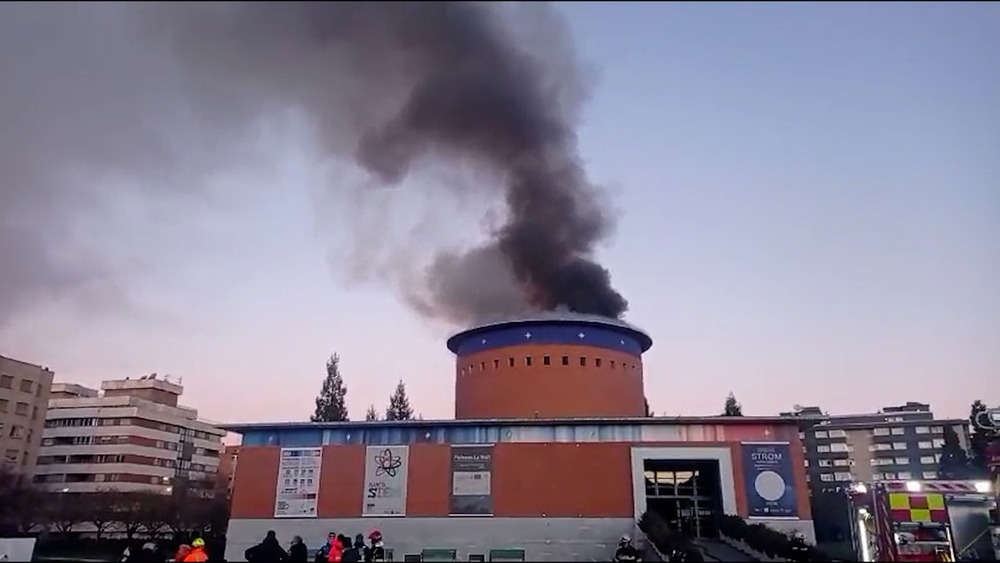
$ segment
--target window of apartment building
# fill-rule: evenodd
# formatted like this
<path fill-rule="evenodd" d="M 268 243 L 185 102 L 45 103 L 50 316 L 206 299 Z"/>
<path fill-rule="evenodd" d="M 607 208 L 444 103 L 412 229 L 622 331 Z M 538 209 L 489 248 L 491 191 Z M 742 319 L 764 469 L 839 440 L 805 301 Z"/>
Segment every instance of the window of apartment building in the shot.
<path fill-rule="evenodd" d="M 892 416 L 894 417 L 890 417 L 886 418 L 887 422 L 901 422 L 905 419 L 904 418 L 900 416 Z"/>
<path fill-rule="evenodd" d="M 853 476 L 848 472 L 835 472 L 834 477 L 835 481 L 841 482 L 848 481 L 853 481 Z"/>
<path fill-rule="evenodd" d="M 895 460 L 895 464 L 900 465 L 909 465 L 910 461 L 911 460 L 907 457 L 896 457 Z"/>
<path fill-rule="evenodd" d="M 943 427 L 941 426 L 933 426 L 935 427 L 931 427 L 931 432 L 935 434 L 943 433 Z"/>
<path fill-rule="evenodd" d="M 852 466 L 854 465 L 853 460 L 847 459 L 838 459 L 834 460 L 834 465 L 839 467 Z"/>
<path fill-rule="evenodd" d="M 930 428 L 926 426 L 919 426 L 915 427 L 915 433 L 918 434 L 926 434 L 930 433 Z"/>
<path fill-rule="evenodd" d="M 9 433 L 9 437 L 13 439 L 20 439 L 24 437 L 25 428 L 23 426 L 14 424 L 16 425 L 12 425 Z"/>
<path fill-rule="evenodd" d="M 913 475 L 909 472 L 899 472 L 897 475 L 898 479 L 911 479 Z"/>
<path fill-rule="evenodd" d="M 896 450 L 906 450 L 908 445 L 904 442 L 894 442 L 893 445 L 893 449 Z"/>
<path fill-rule="evenodd" d="M 872 432 L 874 436 L 886 436 L 890 435 L 890 432 L 888 428 L 874 428 Z"/>
<path fill-rule="evenodd" d="M 898 427 L 893 427 L 895 428 L 891 428 L 891 435 L 896 435 L 896 436 L 900 435 L 904 435 L 905 431 L 904 428 Z"/>
<path fill-rule="evenodd" d="M 11 389 L 13 388 L 13 383 L 14 379 L 13 376 L 5 375 L 0 375 L 0 388 Z"/>
<path fill-rule="evenodd" d="M 42 447 L 43 446 L 50 446 L 54 445 L 54 439 L 50 438 L 43 438 L 41 442 Z"/>
<path fill-rule="evenodd" d="M 804 465 L 805 467 L 809 467 L 809 460 L 807 459 L 804 460 Z"/>
<path fill-rule="evenodd" d="M 819 459 L 818 462 L 819 467 L 831 467 L 832 465 L 832 460 L 826 459 Z"/>
<path fill-rule="evenodd" d="M 897 478 L 897 474 L 895 473 L 888 472 L 883 474 L 885 480 L 894 480 Z"/>
<path fill-rule="evenodd" d="M 805 439 L 805 433 L 803 432 L 799 432 L 798 435 L 800 439 Z"/>
<path fill-rule="evenodd" d="M 8 410 L 9 404 L 9 400 L 4 399 L 0 399 L 0 413 L 6 413 Z"/>
<path fill-rule="evenodd" d="M 24 416 L 28 416 L 29 403 L 18 402 L 16 403 L 15 412 L 16 415 Z"/>
<path fill-rule="evenodd" d="M 820 453 L 829 453 L 830 451 L 830 446 L 828 445 L 821 445 L 817 446 L 817 452 Z"/>
<path fill-rule="evenodd" d="M 820 474 L 820 480 L 824 482 L 832 482 L 834 479 L 834 475 L 829 473 L 822 473 L 824 474 Z"/>
<path fill-rule="evenodd" d="M 936 463 L 935 457 L 933 456 L 921 456 L 920 459 L 920 463 L 926 465 L 930 465 Z"/>
<path fill-rule="evenodd" d="M 4 455 L 4 462 L 8 464 L 16 464 L 18 460 L 19 450 L 15 449 L 6 449 Z"/>
<path fill-rule="evenodd" d="M 815 431 L 814 434 L 815 438 L 828 438 L 829 436 L 828 432 L 826 431 Z"/>
<path fill-rule="evenodd" d="M 22 380 L 20 384 L 20 391 L 26 393 L 32 393 L 34 389 L 33 385 L 34 385 L 32 381 L 28 380 Z"/>
<path fill-rule="evenodd" d="M 921 441 L 919 442 L 918 443 L 918 448 L 924 450 L 924 449 L 929 450 L 934 448 L 933 443 L 930 441 Z"/>
<path fill-rule="evenodd" d="M 832 452 L 843 453 L 852 451 L 852 447 L 845 443 L 831 443 L 830 446 L 830 451 Z"/>
<path fill-rule="evenodd" d="M 935 438 L 933 441 L 933 445 L 935 449 L 943 447 L 945 440 L 940 438 Z"/>
<path fill-rule="evenodd" d="M 893 458 L 875 458 L 871 460 L 871 465 L 874 466 L 892 465 L 894 462 Z"/>
<path fill-rule="evenodd" d="M 846 438 L 847 435 L 845 430 L 839 429 L 829 430 L 828 434 L 830 438 Z"/>
<path fill-rule="evenodd" d="M 937 479 L 937 472 L 935 471 L 926 471 L 922 473 L 922 475 L 924 479 Z"/>

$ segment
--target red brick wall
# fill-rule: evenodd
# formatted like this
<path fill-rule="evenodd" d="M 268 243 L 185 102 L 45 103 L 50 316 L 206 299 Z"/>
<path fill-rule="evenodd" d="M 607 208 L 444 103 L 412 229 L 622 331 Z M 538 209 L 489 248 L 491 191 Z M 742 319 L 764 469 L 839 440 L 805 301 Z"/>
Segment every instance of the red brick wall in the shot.
<path fill-rule="evenodd" d="M 280 457 L 280 448 L 264 446 L 241 446 L 235 477 L 231 513 L 232 518 L 272 518 L 274 513 L 278 472 Z"/>
<path fill-rule="evenodd" d="M 494 449 L 493 499 L 495 516 L 550 517 L 630 517 L 634 512 L 631 476 L 630 445 L 623 443 L 566 443 L 524 444 L 500 443 Z"/>
<path fill-rule="evenodd" d="M 317 504 L 317 516 L 328 518 L 344 518 L 360 516 L 362 510 L 364 490 L 365 446 L 357 445 L 330 445 L 323 447 L 322 462 L 320 473 L 320 494 Z M 242 460 L 237 467 L 242 467 Z"/>
<path fill-rule="evenodd" d="M 470 419 L 555 417 L 644 416 L 645 408 L 641 359 L 626 353 L 588 346 L 545 344 L 541 345 L 521 345 L 488 350 L 459 358 L 456 367 L 456 419 Z M 569 365 L 562 365 L 562 356 L 568 356 Z M 544 365 L 544 356 L 550 357 L 550 365 Z M 586 366 L 580 366 L 580 358 L 585 358 Z M 527 357 L 531 357 L 531 366 L 527 365 Z M 512 358 L 515 366 L 509 366 Z"/>
<path fill-rule="evenodd" d="M 633 515 L 631 447 L 724 447 L 730 450 L 733 465 L 737 512 L 745 517 L 748 512 L 739 442 L 686 442 L 646 443 L 604 442 L 567 443 L 499 443 L 494 448 L 492 484 L 495 516 L 526 517 L 629 517 Z M 318 516 L 329 518 L 359 517 L 362 511 L 364 490 L 365 447 L 360 445 L 333 445 L 323 447 Z M 407 516 L 446 516 L 449 512 L 451 484 L 450 465 L 451 446 L 444 444 L 412 444 L 409 449 Z M 273 516 L 280 447 L 242 447 L 236 472 L 233 501 L 233 518 L 269 518 Z M 801 518 L 809 518 L 809 500 L 800 442 L 796 432 L 790 440 L 796 471 L 795 482 Z M 776 427 L 747 425 L 734 434 L 744 441 L 775 439 Z M 726 435 L 740 425 L 726 425 Z"/>

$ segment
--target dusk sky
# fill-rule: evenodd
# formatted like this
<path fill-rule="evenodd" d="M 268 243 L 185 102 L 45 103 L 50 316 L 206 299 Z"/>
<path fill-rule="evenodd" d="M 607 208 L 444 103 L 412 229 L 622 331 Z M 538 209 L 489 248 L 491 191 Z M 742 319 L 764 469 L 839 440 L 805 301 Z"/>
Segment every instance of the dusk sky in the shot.
<path fill-rule="evenodd" d="M 590 97 L 584 106 L 578 142 L 592 181 L 607 186 L 618 215 L 617 231 L 598 255 L 631 305 L 625 319 L 649 332 L 655 343 L 644 359 L 646 394 L 657 415 L 718 415 L 729 390 L 735 393 L 748 415 L 771 415 L 797 404 L 818 405 L 833 413 L 861 412 L 911 400 L 931 403 L 937 415 L 966 416 L 972 399 L 1000 404 L 1000 36 L 1000 5 L 987 3 L 695 4 L 580 3 L 560 5 L 588 74 Z M 443 341 L 459 327 L 421 318 L 376 273 L 364 279 L 341 259 L 346 251 L 380 253 L 386 239 L 395 240 L 392 261 L 407 255 L 405 223 L 449 244 L 478 241 L 486 208 L 476 202 L 430 202 L 406 186 L 377 193 L 369 215 L 346 224 L 329 187 L 352 171 L 324 168 L 296 122 L 273 118 L 260 128 L 251 151 L 210 174 L 188 178 L 190 189 L 146 191 L 131 186 L 157 179 L 78 174 L 63 180 L 96 184 L 50 215 L 39 215 L 37 229 L 57 231 L 65 243 L 49 248 L 63 260 L 110 263 L 115 275 L 32 294 L 0 319 L 0 354 L 52 367 L 58 381 L 97 385 L 101 380 L 156 372 L 184 378 L 184 402 L 216 422 L 305 420 L 311 414 L 329 353 L 339 352 L 352 418 L 362 418 L 369 403 L 382 410 L 398 379 L 405 381 L 413 405 L 426 419 L 453 417 L 454 362 Z M 0 38 L 0 71 L 15 54 Z M 17 130 L 30 137 L 31 109 Z M 20 269 L 21 261 L 4 259 L 0 264 Z M 0 251 L 14 253 L 9 239 Z"/>

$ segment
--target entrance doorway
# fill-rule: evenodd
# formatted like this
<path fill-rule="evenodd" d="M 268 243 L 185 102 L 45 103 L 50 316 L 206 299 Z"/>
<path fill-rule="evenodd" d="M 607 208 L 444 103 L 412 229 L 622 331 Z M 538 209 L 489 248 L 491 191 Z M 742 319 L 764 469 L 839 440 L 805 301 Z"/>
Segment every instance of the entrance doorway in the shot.
<path fill-rule="evenodd" d="M 644 472 L 647 510 L 658 514 L 676 531 L 693 538 L 707 538 L 716 537 L 718 532 L 718 520 L 722 512 L 720 475 L 718 462 L 714 460 L 644 460 Z"/>

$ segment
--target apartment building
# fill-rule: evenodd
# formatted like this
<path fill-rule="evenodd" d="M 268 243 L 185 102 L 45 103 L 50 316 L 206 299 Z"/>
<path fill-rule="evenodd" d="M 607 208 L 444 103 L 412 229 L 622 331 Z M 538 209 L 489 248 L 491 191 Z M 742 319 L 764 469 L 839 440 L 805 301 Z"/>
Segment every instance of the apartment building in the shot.
<path fill-rule="evenodd" d="M 869 482 L 883 480 L 930 480 L 938 478 L 938 468 L 944 443 L 945 428 L 952 427 L 962 447 L 967 450 L 969 446 L 968 421 L 963 419 L 936 420 L 928 404 L 909 402 L 901 406 L 885 407 L 876 413 L 853 415 L 826 415 L 817 407 L 806 407 L 780 415 L 802 419 L 800 427 L 808 479 L 813 490 L 842 487 L 852 482 Z"/>
<path fill-rule="evenodd" d="M 42 436 L 46 411 L 54 373 L 48 368 L 2 356 L 0 356 L 0 455 L 0 469 L 30 475 L 34 471 Z"/>
<path fill-rule="evenodd" d="M 171 492 L 180 487 L 191 493 L 210 497 L 215 491 L 224 431 L 198 418 L 197 410 L 177 405 L 184 387 L 153 375 L 134 379 L 102 381 L 101 392 L 78 385 L 59 383 L 53 384 L 34 480 L 40 487 L 70 493 L 96 492 L 102 490 Z"/>

